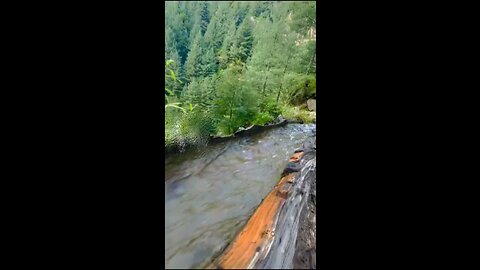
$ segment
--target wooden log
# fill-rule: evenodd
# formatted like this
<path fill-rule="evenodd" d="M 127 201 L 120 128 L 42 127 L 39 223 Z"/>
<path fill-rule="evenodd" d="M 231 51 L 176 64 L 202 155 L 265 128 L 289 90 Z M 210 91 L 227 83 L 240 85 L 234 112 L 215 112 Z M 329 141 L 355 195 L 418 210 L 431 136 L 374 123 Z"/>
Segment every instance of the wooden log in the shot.
<path fill-rule="evenodd" d="M 294 181 L 294 174 L 289 174 L 282 177 L 278 183 L 273 189 L 265 198 L 244 227 L 236 237 L 234 241 L 229 245 L 222 255 L 217 258 L 212 265 L 207 268 L 212 269 L 243 269 L 252 268 L 257 261 L 265 257 L 268 253 L 271 244 L 275 235 L 275 223 L 278 212 L 282 204 L 288 196 L 288 194 Z M 301 156 L 301 152 L 295 154 L 296 157 Z"/>
<path fill-rule="evenodd" d="M 312 239 L 315 239 L 315 231 L 312 237 L 312 213 L 315 209 L 315 202 L 309 199 L 310 194 L 315 194 L 315 176 L 311 172 L 311 168 L 315 168 L 315 146 L 312 138 L 312 143 L 307 142 L 303 144 L 301 149 L 297 149 L 291 157 L 289 163 L 302 167 L 301 171 L 289 171 L 287 166 L 279 182 L 265 198 L 232 242 L 227 247 L 207 268 L 212 269 L 290 268 L 300 266 L 309 268 L 315 264 L 315 258 L 307 260 L 307 264 L 300 265 L 299 261 L 304 261 L 303 256 L 311 256 L 312 244 Z M 283 258 L 288 255 L 288 260 Z M 304 250 L 308 246 L 309 251 Z M 292 222 L 292 217 L 296 217 Z M 306 218 L 310 222 L 305 222 Z"/>

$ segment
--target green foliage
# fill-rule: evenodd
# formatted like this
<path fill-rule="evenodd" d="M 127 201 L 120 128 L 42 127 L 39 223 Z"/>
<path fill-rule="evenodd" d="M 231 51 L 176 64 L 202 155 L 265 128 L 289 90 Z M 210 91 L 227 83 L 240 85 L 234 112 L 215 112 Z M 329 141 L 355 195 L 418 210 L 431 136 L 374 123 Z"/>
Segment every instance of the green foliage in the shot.
<path fill-rule="evenodd" d="M 210 76 L 216 73 L 218 65 L 216 55 L 215 57 L 214 49 L 211 47 L 210 49 L 206 50 L 201 58 L 201 72 L 203 76 Z"/>
<path fill-rule="evenodd" d="M 281 112 L 280 108 L 273 96 L 269 96 L 271 97 L 266 98 L 263 103 L 262 106 L 263 111 L 268 113 L 273 116 L 278 116 Z"/>
<path fill-rule="evenodd" d="M 291 83 L 293 84 L 288 93 L 287 99 L 290 104 L 297 105 L 301 103 L 310 98 L 315 98 L 316 92 L 316 78 L 311 75 L 299 75 L 293 79 Z"/>
<path fill-rule="evenodd" d="M 173 60 L 167 60 L 165 63 L 165 79 L 166 77 L 165 86 L 165 111 L 167 111 L 167 108 L 171 108 L 178 109 L 184 112 L 186 111 L 183 108 L 179 106 L 181 102 L 176 102 L 177 100 L 176 96 L 174 92 L 173 88 L 177 82 L 181 82 L 176 76 L 174 71 L 173 71 L 171 67 L 174 62 Z"/>
<path fill-rule="evenodd" d="M 244 86 L 245 78 L 242 65 L 237 63 L 235 64 L 231 64 L 226 70 L 222 71 L 217 83 L 217 95 L 215 105 L 215 115 L 219 120 L 218 125 L 220 134 L 231 134 L 244 125 L 251 123 L 254 119 L 257 110 L 258 102 L 258 93 L 252 89 Z"/>
<path fill-rule="evenodd" d="M 166 100 L 165 111 L 165 146 L 177 145 L 181 146 L 188 145 L 200 145 L 205 143 L 211 133 L 215 132 L 214 122 L 208 109 L 201 110 L 199 104 L 186 103 L 188 106 L 183 107 L 181 102 L 175 102 L 177 99 L 173 92 L 166 88 L 165 87 L 166 92 L 165 96 Z M 174 62 L 170 60 L 165 63 L 166 71 L 166 83 L 172 81 L 178 80 L 175 75 L 175 73 L 168 67 Z M 191 90 L 195 92 L 191 95 L 195 96 L 196 90 Z M 194 86 L 199 84 L 194 82 Z"/>
<path fill-rule="evenodd" d="M 200 30 L 196 35 L 191 46 L 190 52 L 188 55 L 185 65 L 186 78 L 190 81 L 194 78 L 200 75 L 200 65 L 198 64 L 200 61 L 201 53 L 201 49 L 200 45 L 201 35 Z"/>
<path fill-rule="evenodd" d="M 231 58 L 235 59 L 239 59 L 241 61 L 245 63 L 248 57 L 250 57 L 253 44 L 252 27 L 252 21 L 248 20 L 244 20 L 238 29 L 234 40 L 233 47 L 234 49 L 231 54 Z"/>
<path fill-rule="evenodd" d="M 316 21 L 316 2 L 296 2 L 288 3 L 291 5 L 291 9 L 297 11 L 292 14 L 291 19 L 292 23 L 291 23 L 294 30 L 296 30 L 301 34 L 306 35 L 308 31 L 311 27 L 315 27 Z"/>
<path fill-rule="evenodd" d="M 255 121 L 254 119 L 254 124 L 259 125 L 263 125 L 267 124 L 271 122 L 275 119 L 275 117 L 269 113 L 265 112 L 259 112 L 256 116 Z"/>
<path fill-rule="evenodd" d="M 299 107 L 283 106 L 282 109 L 282 114 L 284 118 L 293 121 L 298 121 L 304 123 L 311 123 L 315 122 L 316 116 L 314 112 L 310 112 L 306 110 Z"/>
<path fill-rule="evenodd" d="M 187 88 L 184 92 L 182 98 L 186 103 L 193 104 L 197 105 L 203 109 L 211 107 L 214 102 L 215 96 L 215 91 L 214 87 L 216 76 L 212 76 L 214 77 L 210 77 L 203 79 L 195 79 L 189 84 Z"/>
<path fill-rule="evenodd" d="M 314 117 L 313 113 L 300 109 L 307 99 L 316 96 L 316 81 L 315 20 L 316 6 L 315 2 L 258 1 L 253 2 L 243 1 L 194 2 L 184 1 L 168 1 L 165 5 L 165 65 L 165 105 L 166 145 L 201 144 L 208 135 L 230 135 L 240 128 L 253 124 L 264 125 L 272 122 L 280 115 L 290 119 L 307 122 L 313 121 Z"/>
<path fill-rule="evenodd" d="M 210 16 L 207 4 L 206 2 L 201 2 L 200 5 L 200 18 L 201 18 L 200 22 L 201 32 L 202 30 L 202 35 L 205 33 L 210 20 Z"/>
<path fill-rule="evenodd" d="M 215 128 L 213 123 L 213 119 L 206 113 L 199 110 L 195 110 L 185 114 L 181 119 L 179 123 L 179 136 L 185 141 L 182 143 L 197 144 L 202 144 L 206 142 L 210 133 L 214 132 Z"/>

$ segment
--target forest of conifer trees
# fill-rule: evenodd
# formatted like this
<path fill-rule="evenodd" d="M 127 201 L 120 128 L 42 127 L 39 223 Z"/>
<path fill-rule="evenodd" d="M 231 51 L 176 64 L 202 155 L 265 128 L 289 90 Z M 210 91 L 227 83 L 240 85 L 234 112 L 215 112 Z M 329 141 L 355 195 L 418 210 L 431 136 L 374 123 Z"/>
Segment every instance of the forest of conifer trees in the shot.
<path fill-rule="evenodd" d="M 304 122 L 312 122 L 316 116 L 305 109 L 305 101 L 316 96 L 316 2 L 246 1 L 203 2 L 191 1 L 165 1 L 165 124 L 166 130 L 165 145 L 197 144 L 212 135 L 225 136 L 233 133 L 239 129 L 253 124 L 262 125 L 273 122 L 280 115 L 287 119 L 294 119 Z"/>

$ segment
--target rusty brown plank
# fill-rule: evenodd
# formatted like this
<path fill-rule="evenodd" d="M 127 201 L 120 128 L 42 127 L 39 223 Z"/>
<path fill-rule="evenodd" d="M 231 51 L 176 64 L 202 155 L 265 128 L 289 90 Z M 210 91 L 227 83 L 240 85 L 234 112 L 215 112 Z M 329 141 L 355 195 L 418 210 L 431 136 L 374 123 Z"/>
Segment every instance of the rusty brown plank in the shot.
<path fill-rule="evenodd" d="M 290 158 L 289 162 L 298 162 L 303 155 L 305 153 L 301 152 L 296 152 L 298 153 L 294 153 L 294 155 Z"/>

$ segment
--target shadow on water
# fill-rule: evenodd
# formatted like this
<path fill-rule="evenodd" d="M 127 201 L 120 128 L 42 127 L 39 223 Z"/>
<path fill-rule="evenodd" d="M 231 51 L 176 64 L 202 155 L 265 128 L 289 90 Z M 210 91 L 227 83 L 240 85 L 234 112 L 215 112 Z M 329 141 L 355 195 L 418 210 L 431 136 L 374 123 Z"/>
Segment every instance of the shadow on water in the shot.
<path fill-rule="evenodd" d="M 294 149 L 299 147 L 306 138 L 313 135 L 315 131 L 315 125 L 288 124 L 290 125 L 270 130 L 248 137 L 235 139 L 208 146 L 203 149 L 193 149 L 166 158 L 165 166 L 165 250 L 166 268 L 192 268 L 199 267 L 226 246 L 233 238 L 255 209 L 278 181 L 281 173 Z"/>

